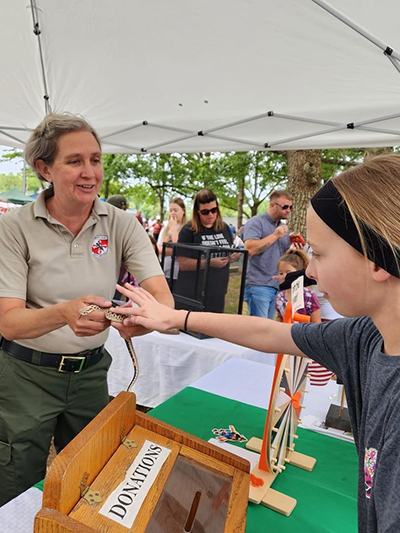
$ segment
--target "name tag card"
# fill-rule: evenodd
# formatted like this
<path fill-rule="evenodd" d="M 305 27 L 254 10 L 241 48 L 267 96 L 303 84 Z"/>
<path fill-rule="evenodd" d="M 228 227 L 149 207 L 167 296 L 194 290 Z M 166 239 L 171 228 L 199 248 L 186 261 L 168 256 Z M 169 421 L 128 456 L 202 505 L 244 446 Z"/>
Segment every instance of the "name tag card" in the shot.
<path fill-rule="evenodd" d="M 123 482 L 112 492 L 99 512 L 99 513 L 116 522 L 130 529 L 131 529 L 142 504 L 171 450 L 150 441 L 146 440 L 131 466 L 128 468 L 126 476 Z"/>
<path fill-rule="evenodd" d="M 292 318 L 294 315 L 299 309 L 304 309 L 304 276 L 299 276 L 291 285 L 292 307 Z"/>

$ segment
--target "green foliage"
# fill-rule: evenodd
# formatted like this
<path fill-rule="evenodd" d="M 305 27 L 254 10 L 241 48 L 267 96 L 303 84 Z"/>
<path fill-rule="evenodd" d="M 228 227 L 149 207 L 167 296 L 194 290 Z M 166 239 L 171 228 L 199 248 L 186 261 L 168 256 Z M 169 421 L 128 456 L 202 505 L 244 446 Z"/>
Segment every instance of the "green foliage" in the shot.
<path fill-rule="evenodd" d="M 0 191 L 5 192 L 13 188 L 19 189 L 22 193 L 23 185 L 23 177 L 22 173 L 16 174 L 8 173 L 10 174 L 0 174 Z M 41 184 L 38 178 L 31 172 L 26 178 L 26 190 L 25 194 L 30 195 L 38 193 L 41 188 Z"/>
<path fill-rule="evenodd" d="M 284 152 L 251 152 L 168 154 L 145 154 L 141 155 L 119 154 L 103 154 L 104 179 L 100 195 L 106 198 L 114 194 L 123 194 L 129 202 L 132 209 L 141 209 L 146 217 L 163 216 L 168 207 L 169 200 L 175 196 L 182 196 L 190 212 L 193 197 L 201 188 L 210 188 L 217 196 L 224 216 L 234 216 L 242 207 L 244 217 L 248 218 L 267 209 L 269 195 L 275 188 L 286 188 L 287 164 Z M 363 160 L 365 149 L 330 149 L 322 150 L 322 181 L 326 182 L 329 178 Z M 0 175 L 0 190 L 7 190 L 13 187 L 22 190 L 22 174 Z M 27 168 L 27 194 L 33 194 L 39 190 L 41 184 L 32 171 Z M 5 161 L 22 159 L 22 151 L 11 149 L 0 158 Z"/>
<path fill-rule="evenodd" d="M 322 150 L 322 154 L 321 158 L 322 164 L 321 174 L 323 183 L 324 183 L 337 174 L 363 161 L 364 153 L 365 150 L 361 148 L 357 149 L 348 148 L 350 149 L 328 149 Z"/>

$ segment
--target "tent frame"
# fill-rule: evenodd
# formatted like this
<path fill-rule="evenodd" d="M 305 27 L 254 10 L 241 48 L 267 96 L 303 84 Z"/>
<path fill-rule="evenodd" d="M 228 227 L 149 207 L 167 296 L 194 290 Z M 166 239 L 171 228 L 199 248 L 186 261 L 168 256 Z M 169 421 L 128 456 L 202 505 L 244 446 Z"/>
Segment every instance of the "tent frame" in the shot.
<path fill-rule="evenodd" d="M 371 125 L 400 117 L 400 113 L 368 119 L 357 123 L 352 121 L 341 123 L 279 113 L 269 111 L 252 117 L 211 128 L 194 131 L 182 128 L 159 124 L 146 120 L 125 128 L 117 130 L 101 137 L 102 141 L 119 149 L 124 149 L 132 153 L 144 153 L 155 152 L 162 147 L 171 146 L 171 152 L 178 151 L 180 142 L 200 136 L 213 138 L 237 144 L 239 149 L 268 150 L 280 150 L 283 145 L 291 142 L 324 135 L 335 131 L 360 129 L 370 132 L 387 134 L 400 137 L 400 131 L 376 127 Z M 255 142 L 250 139 L 242 139 L 220 134 L 220 132 L 229 128 L 266 118 L 296 121 L 327 127 L 300 135 L 279 139 L 273 142 Z M 400 54 L 340 11 L 336 9 L 324 0 L 310 0 L 341 22 L 380 49 L 400 74 Z M 146 127 L 175 132 L 180 135 L 175 138 L 141 147 L 114 141 L 109 139 L 125 132 Z M 44 94 L 45 108 L 45 114 L 51 112 L 50 98 L 41 36 L 42 32 L 39 19 L 40 8 L 36 5 L 36 0 L 30 0 L 33 24 L 33 32 L 37 38 Z M 29 129 L 4 126 L 0 126 L 0 133 L 24 145 L 23 141 L 9 131 L 29 131 Z"/>

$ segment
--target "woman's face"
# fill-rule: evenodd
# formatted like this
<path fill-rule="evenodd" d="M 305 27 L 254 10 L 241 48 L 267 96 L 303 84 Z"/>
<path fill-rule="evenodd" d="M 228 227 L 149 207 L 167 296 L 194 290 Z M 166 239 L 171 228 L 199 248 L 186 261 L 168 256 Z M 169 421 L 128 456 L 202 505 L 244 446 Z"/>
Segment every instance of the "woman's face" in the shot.
<path fill-rule="evenodd" d="M 372 263 L 342 239 L 319 218 L 312 207 L 309 207 L 307 215 L 307 239 L 313 251 L 312 257 L 306 271 L 307 276 L 316 280 L 319 289 L 337 312 L 345 316 L 353 317 L 357 316 L 370 315 L 376 305 L 369 274 Z"/>
<path fill-rule="evenodd" d="M 171 203 L 169 207 L 169 211 L 170 219 L 175 219 L 178 223 L 182 223 L 183 217 L 185 213 L 181 206 L 175 203 Z"/>
<path fill-rule="evenodd" d="M 217 201 L 213 201 L 208 203 L 203 204 L 199 204 L 198 211 L 201 224 L 206 228 L 211 228 L 214 224 L 218 214 Z"/>
<path fill-rule="evenodd" d="M 103 180 L 103 169 L 100 148 L 95 138 L 89 131 L 67 133 L 58 139 L 58 151 L 54 162 L 39 169 L 45 179 L 54 185 L 54 197 L 68 206 L 81 205 L 91 206 L 98 194 Z"/>

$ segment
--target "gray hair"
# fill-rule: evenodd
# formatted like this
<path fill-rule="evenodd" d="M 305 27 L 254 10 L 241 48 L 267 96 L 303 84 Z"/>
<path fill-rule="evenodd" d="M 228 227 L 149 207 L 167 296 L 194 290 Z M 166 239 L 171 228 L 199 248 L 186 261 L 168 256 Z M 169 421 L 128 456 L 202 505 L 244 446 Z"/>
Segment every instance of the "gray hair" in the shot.
<path fill-rule="evenodd" d="M 68 113 L 56 114 L 58 113 L 49 113 L 35 129 L 30 136 L 25 147 L 24 154 L 25 161 L 35 172 L 40 179 L 44 179 L 42 175 L 36 170 L 35 165 L 38 160 L 43 160 L 46 164 L 51 165 L 54 161 L 58 151 L 58 141 L 61 136 L 73 132 L 87 131 L 93 134 L 101 150 L 101 144 L 98 135 L 91 125 L 82 117 Z"/>

